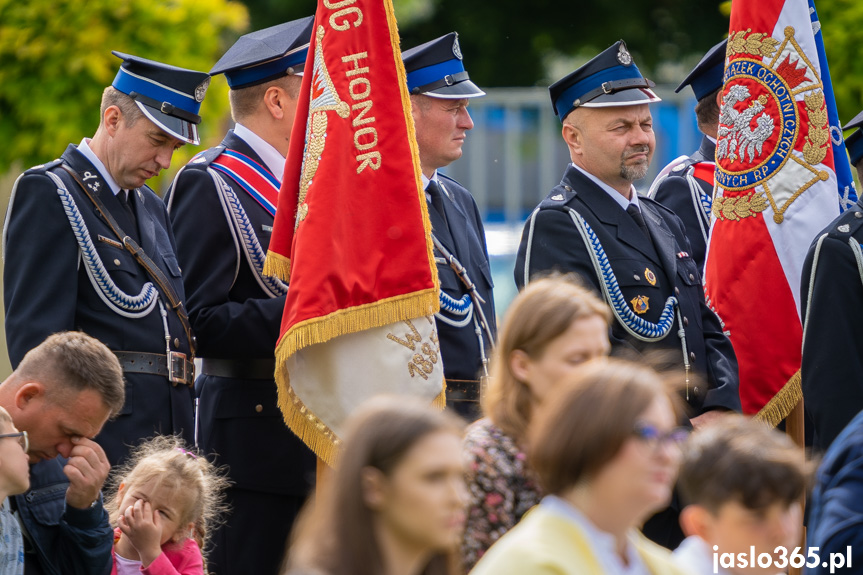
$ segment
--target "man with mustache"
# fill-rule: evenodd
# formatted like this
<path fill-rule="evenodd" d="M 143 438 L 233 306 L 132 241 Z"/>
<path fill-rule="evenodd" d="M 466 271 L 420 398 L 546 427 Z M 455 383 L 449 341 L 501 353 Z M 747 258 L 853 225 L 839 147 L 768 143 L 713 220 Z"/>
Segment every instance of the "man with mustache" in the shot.
<path fill-rule="evenodd" d="M 169 166 L 174 151 L 187 143 L 198 145 L 198 112 L 209 82 L 209 75 L 115 52 L 122 61 L 113 83 L 103 91 L 99 125 L 94 136 L 68 147 L 60 159 L 28 170 L 16 181 L 4 226 L 4 296 L 7 346 L 13 367 L 17 367 L 26 352 L 55 332 L 80 329 L 103 342 L 118 357 L 126 378 L 126 401 L 116 420 L 108 423 L 96 439 L 112 464 L 120 463 L 137 440 L 159 433 L 180 435 L 193 442 L 193 366 L 194 341 L 183 304 L 185 300 L 173 235 L 163 201 L 144 183 Z"/>
<path fill-rule="evenodd" d="M 737 362 L 730 343 L 716 315 L 705 303 L 700 273 L 679 218 L 659 203 L 637 194 L 632 182 L 646 176 L 655 145 L 652 116 L 648 104 L 659 101 L 649 80 L 643 78 L 622 40 L 549 88 L 554 110 L 563 124 L 562 135 L 572 158 L 560 183 L 532 213 L 524 228 L 515 268 L 515 282 L 520 289 L 534 277 L 552 271 L 575 272 L 602 295 L 615 314 L 610 337 L 614 354 L 641 353 L 664 348 L 671 364 L 686 376 L 684 393 L 692 424 L 697 428 L 725 410 L 740 411 Z M 644 531 L 656 541 L 671 546 L 683 538 L 675 519 Z"/>

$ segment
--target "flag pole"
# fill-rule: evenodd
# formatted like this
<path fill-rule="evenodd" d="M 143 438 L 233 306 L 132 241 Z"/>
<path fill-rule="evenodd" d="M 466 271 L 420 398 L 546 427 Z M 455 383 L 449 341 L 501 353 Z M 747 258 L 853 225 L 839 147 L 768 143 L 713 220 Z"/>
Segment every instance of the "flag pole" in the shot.
<path fill-rule="evenodd" d="M 803 449 L 805 440 L 804 428 L 805 424 L 804 419 L 804 403 L 802 397 L 786 418 L 786 435 L 790 437 L 795 443 Z M 802 549 L 806 549 L 806 526 L 804 525 L 802 531 L 801 542 L 800 544 Z M 802 568 L 791 567 L 789 571 L 789 575 L 801 575 L 803 571 Z M 801 504 L 805 509 L 806 501 L 806 495 L 804 491 L 802 498 Z M 805 458 L 805 451 L 803 451 L 803 457 Z"/>

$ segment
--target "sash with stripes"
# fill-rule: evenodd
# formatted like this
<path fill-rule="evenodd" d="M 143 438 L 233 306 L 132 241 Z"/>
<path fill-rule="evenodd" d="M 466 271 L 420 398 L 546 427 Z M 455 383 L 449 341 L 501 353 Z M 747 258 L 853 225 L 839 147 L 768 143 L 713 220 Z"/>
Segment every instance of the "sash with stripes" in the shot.
<path fill-rule="evenodd" d="M 244 154 L 230 149 L 226 149 L 211 163 L 212 167 L 227 175 L 241 186 L 248 194 L 275 218 L 280 183 L 272 173 L 263 166 Z"/>

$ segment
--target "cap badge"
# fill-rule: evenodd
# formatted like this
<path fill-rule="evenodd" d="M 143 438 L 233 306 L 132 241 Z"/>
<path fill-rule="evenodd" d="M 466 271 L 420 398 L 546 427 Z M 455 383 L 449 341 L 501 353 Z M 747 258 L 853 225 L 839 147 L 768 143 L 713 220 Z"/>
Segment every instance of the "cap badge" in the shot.
<path fill-rule="evenodd" d="M 657 282 L 657 279 L 654 273 L 648 268 L 646 268 L 644 272 L 645 279 L 651 284 L 649 285 L 655 286 Z"/>
<path fill-rule="evenodd" d="M 458 42 L 458 37 L 456 36 L 452 47 L 452 51 L 454 55 L 457 59 L 462 60 L 463 56 Z"/>
<path fill-rule="evenodd" d="M 649 308 L 649 304 L 648 303 L 649 297 L 640 295 L 632 299 L 631 303 L 636 314 L 643 314 L 647 312 Z"/>
<path fill-rule="evenodd" d="M 195 100 L 199 103 L 203 101 L 207 90 L 210 83 L 210 79 L 208 76 L 195 90 Z"/>
<path fill-rule="evenodd" d="M 629 66 L 632 62 L 632 58 L 630 54 L 622 43 L 619 47 L 619 51 L 617 57 L 618 61 L 625 66 Z"/>

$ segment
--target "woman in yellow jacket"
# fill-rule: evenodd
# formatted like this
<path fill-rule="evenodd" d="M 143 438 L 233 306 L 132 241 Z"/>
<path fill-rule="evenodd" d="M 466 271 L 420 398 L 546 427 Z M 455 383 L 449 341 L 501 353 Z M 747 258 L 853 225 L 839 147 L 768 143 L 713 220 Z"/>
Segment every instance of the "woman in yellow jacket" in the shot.
<path fill-rule="evenodd" d="M 470 575 L 601 575 L 684 575 L 671 563 L 670 552 L 645 539 L 637 530 L 645 519 L 668 504 L 680 461 L 679 445 L 686 437 L 687 431 L 676 427 L 680 405 L 679 396 L 652 369 L 627 362 L 599 360 L 586 365 L 555 390 L 555 397 L 543 404 L 536 413 L 529 434 L 529 457 L 547 495 L 518 525 L 497 542 L 479 562 Z"/>

